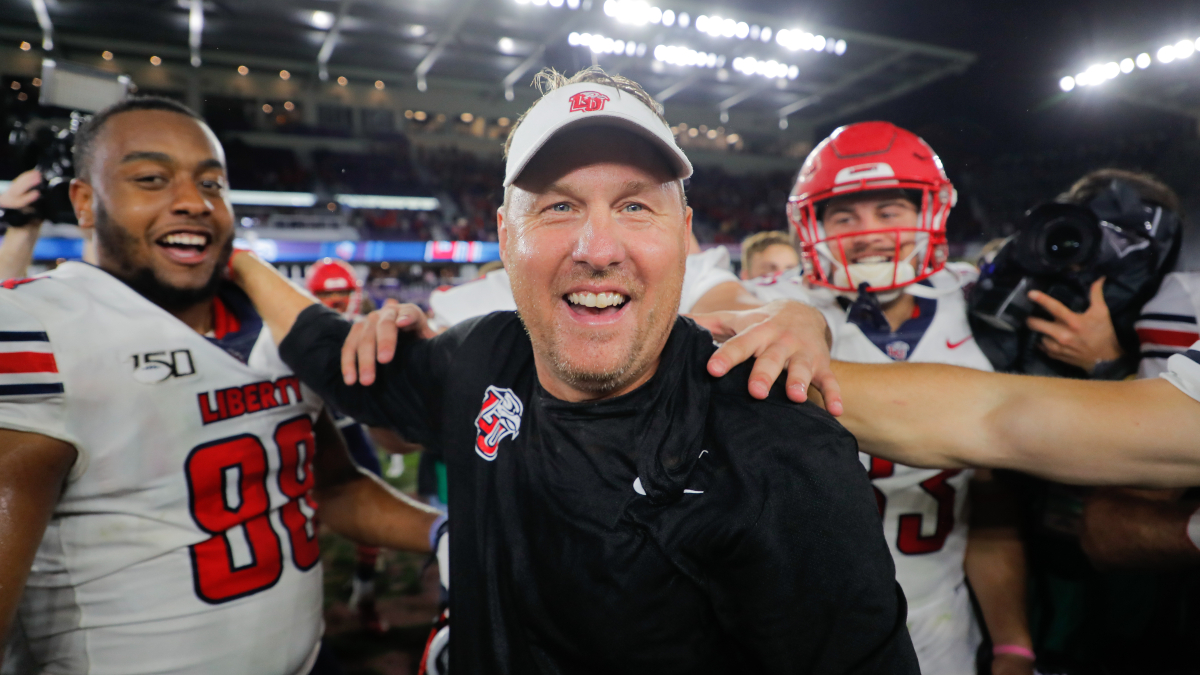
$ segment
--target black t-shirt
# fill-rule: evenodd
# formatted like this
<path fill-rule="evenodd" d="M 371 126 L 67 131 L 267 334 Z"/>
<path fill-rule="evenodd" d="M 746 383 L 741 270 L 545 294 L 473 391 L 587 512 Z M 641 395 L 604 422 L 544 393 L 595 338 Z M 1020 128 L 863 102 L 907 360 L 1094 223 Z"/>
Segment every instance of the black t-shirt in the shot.
<path fill-rule="evenodd" d="M 875 501 L 852 436 L 819 407 L 790 403 L 779 386 L 766 401 L 754 401 L 746 391 L 749 363 L 722 379 L 708 377 L 704 367 L 713 350 L 711 336 L 686 318 L 676 321 L 654 378 L 630 394 L 598 402 L 568 403 L 553 398 L 537 382 L 531 343 L 515 313 L 497 313 L 461 324 L 431 341 L 405 341 L 371 387 L 343 385 L 338 356 L 349 326 L 336 314 L 317 305 L 303 312 L 279 350 L 298 376 L 340 408 L 366 424 L 393 427 L 407 438 L 444 449 L 450 480 L 452 664 L 456 672 L 479 674 L 576 673 L 919 673 L 906 626 L 906 607 L 883 536 Z"/>

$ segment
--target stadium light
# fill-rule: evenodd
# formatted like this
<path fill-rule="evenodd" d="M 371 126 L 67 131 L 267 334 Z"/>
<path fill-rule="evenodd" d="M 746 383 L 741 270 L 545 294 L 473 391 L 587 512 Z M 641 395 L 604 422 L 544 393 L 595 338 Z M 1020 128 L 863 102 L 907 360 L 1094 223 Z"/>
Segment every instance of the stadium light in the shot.
<path fill-rule="evenodd" d="M 771 60 L 764 61 L 749 57 L 734 58 L 732 65 L 733 69 L 748 75 L 757 75 L 775 79 L 797 79 L 800 69 L 794 65 L 790 65 Z"/>
<path fill-rule="evenodd" d="M 440 201 L 435 197 L 425 197 L 403 196 L 342 194 L 337 194 L 334 199 L 340 204 L 349 208 L 366 209 L 397 210 L 432 211 L 440 208 Z"/>
<path fill-rule="evenodd" d="M 1071 76 L 1065 76 L 1059 80 L 1059 84 L 1060 88 L 1065 92 L 1072 91 L 1076 86 L 1076 80 Z"/>
<path fill-rule="evenodd" d="M 647 47 L 632 40 L 626 41 L 611 38 L 596 34 L 571 32 L 568 36 L 568 44 L 572 46 L 587 47 L 593 52 L 599 54 L 624 54 L 628 56 L 643 55 Z"/>
<path fill-rule="evenodd" d="M 230 190 L 229 195 L 231 204 L 240 205 L 272 206 L 306 208 L 314 206 L 317 200 L 316 195 L 312 193 L 298 192 L 264 191 L 250 190 Z"/>
<path fill-rule="evenodd" d="M 322 30 L 328 30 L 333 26 L 335 19 L 334 14 L 330 12 L 321 10 L 316 10 L 311 13 L 310 21 L 313 27 Z"/>
<path fill-rule="evenodd" d="M 1141 53 L 1136 57 L 1135 62 L 1136 66 L 1140 69 L 1146 69 L 1152 64 L 1152 60 L 1151 56 L 1147 53 Z"/>
<path fill-rule="evenodd" d="M 722 55 L 697 51 L 684 46 L 663 45 L 659 44 L 654 48 L 653 55 L 656 61 L 682 66 L 714 68 L 715 67 L 723 67 L 726 57 Z"/>

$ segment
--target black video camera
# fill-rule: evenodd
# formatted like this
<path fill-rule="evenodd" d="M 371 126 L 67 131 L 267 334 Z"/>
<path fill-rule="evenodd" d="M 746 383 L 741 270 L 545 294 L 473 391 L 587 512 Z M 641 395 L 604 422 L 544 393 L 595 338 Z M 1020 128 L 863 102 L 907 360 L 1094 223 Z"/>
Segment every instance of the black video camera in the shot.
<path fill-rule="evenodd" d="M 1029 316 L 1045 313 L 1026 296 L 1032 290 L 1042 291 L 1063 302 L 1074 311 L 1084 311 L 1087 307 L 1088 289 L 1085 282 L 1090 270 L 1095 268 L 1103 236 L 1099 219 L 1087 207 L 1064 203 L 1046 203 L 1027 212 L 1021 231 L 1000 249 L 992 261 L 984 264 L 979 281 L 972 290 L 971 309 L 975 317 L 1000 330 L 1015 331 L 1024 325 Z"/>
<path fill-rule="evenodd" d="M 0 209 L 0 226 L 20 226 L 41 220 L 59 223 L 75 223 L 76 219 L 69 197 L 70 182 L 75 176 L 73 149 L 75 135 L 90 113 L 100 110 L 122 100 L 127 96 L 131 82 L 128 77 L 88 67 L 43 59 L 38 113 L 67 121 L 58 123 L 47 119 L 18 120 L 13 123 L 7 141 L 20 156 L 23 168 L 35 168 L 42 174 L 42 183 L 36 187 L 42 194 L 33 204 L 22 209 Z"/>
<path fill-rule="evenodd" d="M 1018 232 L 1005 243 L 992 260 L 981 264 L 981 273 L 968 298 L 972 328 L 981 347 L 998 370 L 1035 374 L 1079 376 L 1071 367 L 1049 359 L 1034 349 L 1040 336 L 1027 328 L 1026 321 L 1031 315 L 1053 320 L 1042 308 L 1027 298 L 1030 291 L 1038 290 L 1058 300 L 1074 312 L 1085 312 L 1090 304 L 1090 286 L 1104 276 L 1104 295 L 1118 339 L 1127 354 L 1137 354 L 1139 344 L 1133 327 L 1142 306 L 1154 295 L 1164 274 L 1169 270 L 1180 247 L 1181 223 L 1178 215 L 1158 204 L 1143 200 L 1135 188 L 1119 179 L 1115 181 L 1085 205 L 1056 202 L 1039 205 L 1027 213 Z"/>
<path fill-rule="evenodd" d="M 69 197 L 70 181 L 76 176 L 72 151 L 75 134 L 86 117 L 78 113 L 72 113 L 69 125 L 65 128 L 47 124 L 15 122 L 9 136 L 9 144 L 22 155 L 22 165 L 35 167 L 42 176 L 42 182 L 37 187 L 41 194 L 34 203 L 23 209 L 0 209 L 0 222 L 17 227 L 42 220 L 58 223 L 76 223 L 76 218 Z"/>

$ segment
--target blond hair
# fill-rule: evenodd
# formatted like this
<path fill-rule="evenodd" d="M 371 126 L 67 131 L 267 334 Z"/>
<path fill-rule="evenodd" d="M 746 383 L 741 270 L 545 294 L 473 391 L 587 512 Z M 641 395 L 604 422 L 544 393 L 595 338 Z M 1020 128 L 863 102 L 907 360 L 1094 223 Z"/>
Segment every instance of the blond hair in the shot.
<path fill-rule="evenodd" d="M 760 254 L 775 245 L 784 245 L 794 249 L 795 246 L 791 237 L 788 233 L 781 231 L 763 231 L 751 235 L 743 240 L 741 248 L 742 269 L 749 269 L 753 257 Z"/>

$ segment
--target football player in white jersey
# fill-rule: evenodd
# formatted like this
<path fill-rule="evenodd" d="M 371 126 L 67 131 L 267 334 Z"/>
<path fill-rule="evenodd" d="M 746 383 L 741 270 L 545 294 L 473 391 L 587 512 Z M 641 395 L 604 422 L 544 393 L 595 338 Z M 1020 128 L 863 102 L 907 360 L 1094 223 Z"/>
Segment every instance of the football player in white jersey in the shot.
<path fill-rule="evenodd" d="M 323 624 L 317 516 L 331 528 L 364 543 L 426 552 L 439 514 L 403 499 L 353 466 L 319 399 L 280 362 L 272 337 L 242 294 L 222 277 L 234 237 L 223 152 L 211 130 L 190 110 L 167 99 L 128 99 L 96 115 L 79 132 L 71 196 L 81 227 L 96 228 L 100 266 L 69 262 L 42 276 L 4 283 L 0 293 L 0 512 L 0 639 L 11 637 L 4 673 L 229 673 L 299 675 L 315 672 Z"/>
<path fill-rule="evenodd" d="M 990 363 L 972 339 L 962 287 L 977 278 L 974 266 L 946 262 L 945 223 L 956 194 L 929 145 L 913 134 L 883 121 L 843 126 L 815 148 L 802 167 L 790 200 L 789 219 L 800 241 L 806 265 L 746 283 L 763 301 L 789 297 L 820 308 L 833 332 L 832 356 L 839 360 L 870 363 L 902 361 L 948 363 L 991 372 Z M 1014 524 L 968 533 L 968 485 L 975 482 L 972 471 L 919 469 L 862 454 L 862 459 L 871 476 L 900 583 L 909 602 L 909 629 L 925 675 L 962 675 L 975 672 L 976 651 L 981 641 L 964 575 L 964 563 L 989 628 L 995 651 L 993 673 L 1032 672 L 1031 641 L 1024 618 L 1024 552 Z M 975 504 L 974 516 L 995 502 L 996 486 L 988 485 L 989 500 Z M 990 483 L 990 472 L 979 477 Z"/>

